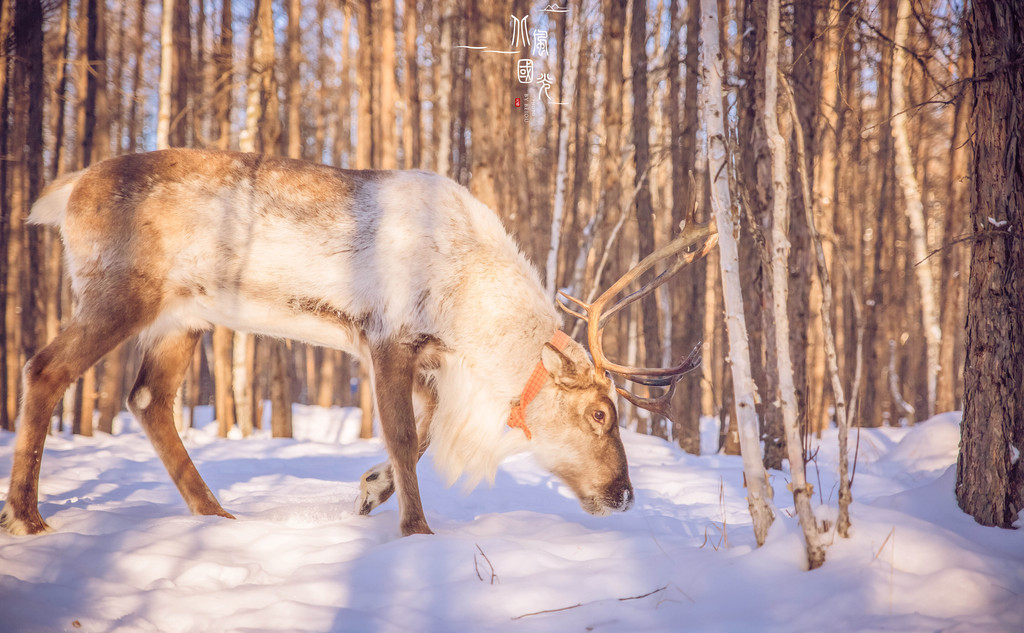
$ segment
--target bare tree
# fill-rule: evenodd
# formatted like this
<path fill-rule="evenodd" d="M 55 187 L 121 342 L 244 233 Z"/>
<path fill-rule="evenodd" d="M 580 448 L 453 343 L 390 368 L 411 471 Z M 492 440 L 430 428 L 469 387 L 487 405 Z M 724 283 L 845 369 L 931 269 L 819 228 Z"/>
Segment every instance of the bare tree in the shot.
<path fill-rule="evenodd" d="M 818 524 L 810 504 L 811 487 L 806 480 L 803 451 L 797 417 L 796 389 L 793 380 L 793 370 L 790 357 L 788 309 L 788 263 L 790 248 L 787 232 L 789 225 L 789 195 L 787 146 L 780 132 L 776 108 L 778 100 L 779 0 L 768 0 L 767 11 L 764 124 L 771 153 L 774 185 L 773 194 L 772 254 L 771 267 L 779 392 L 778 397 L 782 413 L 795 507 L 804 533 L 809 567 L 814 569 L 823 565 L 825 554 Z"/>
<path fill-rule="evenodd" d="M 649 145 L 646 36 L 647 22 L 647 0 L 637 0 L 632 3 L 633 14 L 630 24 L 630 53 L 632 64 L 632 90 L 633 110 L 632 117 L 635 175 L 634 183 L 639 189 L 635 202 L 639 242 L 639 258 L 645 257 L 654 250 L 654 231 L 652 202 L 648 183 L 644 182 L 650 167 L 650 152 Z M 646 365 L 653 366 L 660 362 L 660 354 L 657 299 L 652 293 L 641 302 L 642 325 L 645 360 Z M 652 414 L 648 426 L 640 430 L 664 436 L 663 420 Z M 653 271 L 639 281 L 645 286 L 653 276 Z"/>
<path fill-rule="evenodd" d="M 416 0 L 405 0 L 403 19 L 405 58 L 405 70 L 404 93 L 405 109 L 403 115 L 403 142 L 404 164 L 407 169 L 418 168 L 421 164 L 421 113 L 419 91 L 419 75 L 417 53 L 417 17 L 418 9 Z"/>
<path fill-rule="evenodd" d="M 961 451 L 957 466 L 956 494 L 961 507 L 981 524 L 1011 528 L 1024 504 L 1024 459 L 1020 458 L 1020 447 L 1024 447 L 1024 317 L 1024 239 L 1024 114 L 1019 105 L 1024 93 L 1024 70 L 1019 55 L 1024 46 L 1024 3 L 1019 1 L 977 0 L 969 6 L 968 21 L 975 76 L 986 80 L 973 82 L 974 105 L 972 119 L 974 160 L 972 168 L 971 214 L 973 233 L 968 301 L 964 415 L 961 427 Z"/>
<path fill-rule="evenodd" d="M 893 77 L 891 84 L 893 116 L 891 122 L 891 128 L 894 141 L 896 177 L 902 191 L 906 214 L 909 222 L 911 243 L 921 304 L 922 323 L 926 343 L 927 403 L 929 416 L 934 412 L 936 396 L 936 381 L 939 364 L 939 346 L 941 337 L 939 317 L 934 294 L 931 260 L 928 256 L 924 210 L 919 183 L 915 175 L 907 129 L 908 108 L 905 95 L 905 69 L 909 61 L 906 48 L 910 24 L 912 20 L 910 0 L 899 0 L 894 44 Z"/>
<path fill-rule="evenodd" d="M 729 362 L 732 372 L 736 405 L 735 411 L 748 494 L 747 499 L 753 522 L 756 541 L 762 546 L 774 517 L 770 504 L 772 494 L 761 458 L 760 442 L 755 404 L 754 384 L 750 372 L 749 352 L 738 268 L 739 259 L 736 242 L 739 220 L 732 203 L 726 166 L 725 128 L 722 107 L 723 94 L 722 90 L 723 64 L 718 42 L 719 28 L 716 0 L 702 0 L 701 38 L 704 44 L 701 74 L 703 85 L 701 104 L 708 141 L 709 173 L 713 175 L 711 190 L 711 204 L 718 227 L 722 283 L 725 296 L 725 317 L 729 341 Z"/>

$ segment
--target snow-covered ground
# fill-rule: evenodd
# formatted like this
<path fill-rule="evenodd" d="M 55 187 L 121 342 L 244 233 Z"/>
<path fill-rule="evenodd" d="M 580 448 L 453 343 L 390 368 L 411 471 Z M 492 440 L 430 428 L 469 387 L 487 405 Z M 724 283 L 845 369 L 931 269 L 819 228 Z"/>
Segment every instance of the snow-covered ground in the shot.
<path fill-rule="evenodd" d="M 381 442 L 352 439 L 357 420 L 349 411 L 295 407 L 298 440 L 217 440 L 208 424 L 190 432 L 185 442 L 207 482 L 238 520 L 190 516 L 143 434 L 129 418 L 118 435 L 86 438 L 61 435 L 48 439 L 41 480 L 42 512 L 56 532 L 38 537 L 0 536 L 0 632 L 15 633 L 67 631 L 179 632 L 248 631 L 532 631 L 901 631 L 1024 631 L 1024 532 L 981 527 L 958 510 L 953 493 L 959 416 L 946 414 L 912 428 L 863 430 L 854 487 L 851 539 L 832 537 L 824 568 L 805 573 L 801 542 L 783 472 L 772 472 L 779 515 L 764 548 L 755 549 L 738 456 L 690 456 L 656 438 L 623 434 L 638 502 L 632 511 L 603 518 L 585 515 L 567 488 L 523 455 L 502 466 L 493 488 L 481 487 L 468 494 L 444 487 L 426 457 L 419 468 L 423 500 L 434 535 L 399 538 L 396 503 L 393 499 L 368 518 L 352 514 L 360 474 L 385 457 Z M 835 506 L 835 434 L 826 435 L 808 475 L 827 506 Z M 0 432 L 0 494 L 6 493 L 14 435 Z"/>

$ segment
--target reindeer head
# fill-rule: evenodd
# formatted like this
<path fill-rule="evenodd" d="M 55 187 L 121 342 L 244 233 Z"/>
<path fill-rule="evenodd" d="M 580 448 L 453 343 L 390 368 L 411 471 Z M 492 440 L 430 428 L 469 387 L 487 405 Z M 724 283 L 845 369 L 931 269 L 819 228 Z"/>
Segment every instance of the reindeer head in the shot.
<path fill-rule="evenodd" d="M 701 364 L 700 343 L 676 366 L 664 369 L 631 367 L 616 364 L 608 360 L 602 349 L 602 323 L 604 319 L 651 292 L 687 264 L 704 255 L 718 242 L 714 225 L 690 222 L 674 240 L 646 258 L 616 282 L 592 303 L 585 303 L 566 294 L 561 294 L 582 309 L 582 314 L 559 304 L 564 310 L 588 322 L 588 346 L 595 360 L 592 365 L 582 346 L 567 338 L 561 345 L 546 344 L 542 352 L 542 365 L 550 377 L 537 395 L 539 414 L 533 424 L 538 432 L 532 450 L 542 464 L 565 481 L 575 492 L 583 508 L 592 514 L 604 515 L 616 510 L 628 510 L 633 504 L 633 492 L 618 427 L 617 413 L 612 397 L 615 391 L 636 405 L 671 419 L 671 398 L 678 379 Z M 632 282 L 664 260 L 669 266 L 652 282 L 613 305 L 612 300 Z M 608 374 L 615 375 L 641 386 L 667 388 L 660 397 L 641 397 L 615 386 Z M 553 344 L 561 338 L 556 334 Z"/>
<path fill-rule="evenodd" d="M 584 510 L 595 515 L 606 515 L 614 511 L 625 511 L 632 507 L 634 499 L 625 453 L 620 436 L 611 380 L 595 371 L 583 348 L 576 342 L 566 339 L 563 350 L 548 342 L 542 350 L 541 364 L 547 375 L 529 410 L 529 428 L 525 429 L 531 437 L 531 451 L 542 465 L 560 478 L 574 491 Z"/>

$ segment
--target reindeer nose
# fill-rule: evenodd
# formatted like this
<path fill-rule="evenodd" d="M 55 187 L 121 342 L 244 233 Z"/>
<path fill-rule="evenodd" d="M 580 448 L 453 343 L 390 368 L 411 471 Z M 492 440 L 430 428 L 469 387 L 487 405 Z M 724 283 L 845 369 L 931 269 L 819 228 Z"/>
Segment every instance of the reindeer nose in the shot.
<path fill-rule="evenodd" d="M 627 511 L 632 508 L 635 500 L 634 492 L 630 483 L 627 479 L 625 482 L 617 482 L 618 486 L 608 496 L 611 508 L 617 511 Z"/>
<path fill-rule="evenodd" d="M 634 492 L 631 485 L 624 490 L 622 500 L 623 498 L 620 508 L 622 511 L 626 511 L 632 508 L 634 504 L 635 498 Z"/>

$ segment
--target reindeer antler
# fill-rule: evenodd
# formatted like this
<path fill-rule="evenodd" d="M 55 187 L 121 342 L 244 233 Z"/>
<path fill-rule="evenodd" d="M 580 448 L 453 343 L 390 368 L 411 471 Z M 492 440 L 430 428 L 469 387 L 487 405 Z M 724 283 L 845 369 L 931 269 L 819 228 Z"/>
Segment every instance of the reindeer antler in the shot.
<path fill-rule="evenodd" d="M 656 398 L 645 398 L 617 387 L 617 392 L 637 406 L 670 417 L 670 402 L 676 383 L 683 375 L 699 366 L 701 362 L 700 342 L 677 366 L 666 368 L 648 368 L 624 366 L 611 362 L 604 354 L 602 345 L 603 323 L 606 319 L 634 302 L 648 295 L 690 263 L 704 256 L 717 244 L 718 238 L 716 227 L 712 221 L 701 224 L 691 221 L 695 204 L 691 203 L 691 219 L 684 222 L 682 232 L 671 241 L 646 257 L 635 267 L 623 275 L 595 300 L 588 304 L 561 291 L 561 295 L 580 308 L 583 312 L 578 312 L 559 302 L 563 310 L 588 323 L 588 345 L 594 360 L 596 373 L 606 370 L 640 385 L 668 388 L 663 394 Z M 663 261 L 673 260 L 668 267 L 651 282 L 615 303 L 611 301 L 634 281 Z"/>

